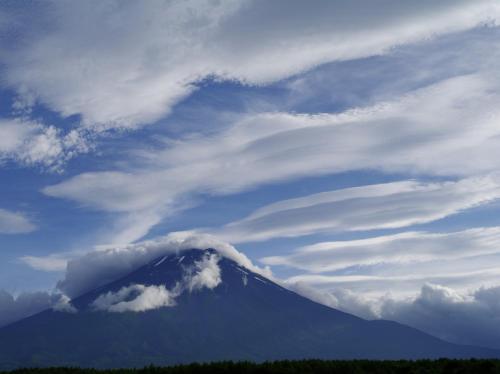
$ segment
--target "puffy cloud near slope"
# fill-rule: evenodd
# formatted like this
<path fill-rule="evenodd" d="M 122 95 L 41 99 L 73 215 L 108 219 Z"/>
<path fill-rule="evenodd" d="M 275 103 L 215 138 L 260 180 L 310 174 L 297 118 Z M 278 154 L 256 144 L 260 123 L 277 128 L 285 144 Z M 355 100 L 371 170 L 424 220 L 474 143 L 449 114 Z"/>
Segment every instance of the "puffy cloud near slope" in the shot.
<path fill-rule="evenodd" d="M 142 312 L 159 308 L 171 306 L 175 305 L 175 297 L 164 285 L 154 286 L 137 285 L 126 286 L 115 292 L 110 292 L 101 295 L 94 301 L 92 305 L 95 310 L 100 311 L 116 312 L 120 313 L 128 311 L 137 312 Z"/>
<path fill-rule="evenodd" d="M 490 347 L 500 349 L 500 311 L 499 306 L 500 287 L 482 287 L 467 291 L 458 291 L 452 288 L 428 283 L 423 285 L 417 293 L 406 298 L 395 298 L 388 295 L 383 297 L 373 298 L 364 296 L 345 289 L 336 289 L 329 291 L 320 291 L 300 283 L 295 283 L 288 286 L 293 290 L 317 302 L 369 319 L 380 319 L 393 320 L 419 329 L 433 335 L 452 342 L 463 344 Z"/>
<path fill-rule="evenodd" d="M 163 285 L 150 285 L 148 286 L 137 284 L 130 285 L 122 288 L 116 292 L 110 292 L 100 295 L 97 299 L 93 301 L 92 306 L 95 310 L 100 311 L 116 312 L 120 313 L 129 311 L 136 312 L 142 312 L 157 309 L 163 307 L 171 307 L 176 305 L 175 299 L 184 292 L 188 291 L 191 292 L 198 291 L 204 288 L 212 289 L 218 286 L 222 282 L 220 266 L 218 266 L 219 256 L 215 254 L 206 254 L 200 261 L 196 261 L 191 267 L 184 269 L 184 275 L 170 291 Z"/>
<path fill-rule="evenodd" d="M 190 292 L 205 288 L 212 289 L 219 285 L 222 280 L 220 267 L 218 265 L 219 257 L 216 255 L 209 255 L 211 256 L 206 256 L 200 261 L 196 262 L 193 269 L 189 269 L 183 280 L 183 282 Z"/>

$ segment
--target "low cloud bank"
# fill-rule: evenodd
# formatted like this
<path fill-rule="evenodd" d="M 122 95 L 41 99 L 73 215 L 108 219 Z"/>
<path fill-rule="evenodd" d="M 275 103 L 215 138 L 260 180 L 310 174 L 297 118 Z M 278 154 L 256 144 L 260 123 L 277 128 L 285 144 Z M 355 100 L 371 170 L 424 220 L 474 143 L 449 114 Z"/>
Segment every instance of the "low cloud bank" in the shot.
<path fill-rule="evenodd" d="M 70 305 L 68 297 L 60 294 L 45 292 L 26 292 L 15 296 L 4 290 L 0 290 L 0 327 L 4 326 L 26 317 L 33 315 L 46 309 L 52 308 L 57 311 L 66 312 L 70 312 L 75 309 Z"/>
<path fill-rule="evenodd" d="M 299 282 L 287 285 L 290 289 L 316 302 L 368 319 L 383 319 L 396 321 L 411 326 L 448 341 L 461 344 L 491 347 L 500 349 L 500 287 L 480 288 L 470 292 L 459 292 L 451 288 L 433 284 L 425 284 L 416 296 L 403 299 L 395 299 L 389 296 L 378 298 L 364 297 L 345 289 L 338 289 L 327 292 L 314 289 L 303 283 Z"/>
<path fill-rule="evenodd" d="M 427 284 L 423 286 L 420 293 L 415 299 L 399 301 L 387 299 L 383 302 L 379 314 L 381 318 L 394 320 L 421 329 L 446 340 L 458 343 L 492 347 L 500 349 L 500 287 L 480 288 L 469 293 L 459 293 L 452 289 L 436 285 Z"/>

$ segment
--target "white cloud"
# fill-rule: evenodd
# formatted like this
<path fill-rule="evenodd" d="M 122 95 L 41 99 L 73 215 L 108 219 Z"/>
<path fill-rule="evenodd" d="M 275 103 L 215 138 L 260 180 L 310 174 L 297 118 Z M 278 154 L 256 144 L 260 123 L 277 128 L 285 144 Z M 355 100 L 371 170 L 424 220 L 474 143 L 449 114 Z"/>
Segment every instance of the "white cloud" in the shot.
<path fill-rule="evenodd" d="M 279 237 L 294 237 L 317 233 L 325 233 L 395 228 L 399 228 L 434 221 L 476 206 L 489 203 L 500 197 L 500 177 L 495 175 L 465 179 L 454 182 L 442 182 L 426 183 L 414 181 L 405 181 L 349 188 L 319 193 L 303 197 L 276 202 L 258 209 L 244 219 L 228 224 L 221 229 L 213 229 L 218 236 L 232 242 L 246 242 L 264 240 Z"/>
<path fill-rule="evenodd" d="M 254 266 L 248 258 L 232 246 L 216 239 L 209 235 L 203 235 L 186 232 L 170 233 L 172 234 L 152 240 L 145 241 L 120 247 L 118 246 L 104 247 L 86 254 L 81 257 L 69 261 L 65 278 L 58 283 L 58 288 L 71 297 L 77 296 L 89 290 L 108 283 L 121 277 L 157 258 L 165 254 L 174 253 L 189 249 L 205 249 L 212 248 L 217 250 L 219 255 L 226 257 L 255 272 L 268 276 L 270 271 Z M 215 259 L 212 259 L 206 263 L 199 264 L 206 271 L 197 282 L 213 285 L 218 281 L 217 270 L 213 267 Z"/>
<path fill-rule="evenodd" d="M 59 171 L 63 167 L 64 163 L 76 155 L 83 153 L 88 152 L 91 147 L 88 140 L 88 136 L 84 135 L 85 131 L 71 130 L 65 134 L 60 130 L 53 126 L 48 126 L 38 122 L 19 119 L 0 119 L 0 162 L 15 161 L 23 165 L 31 166 L 38 165 L 53 171 Z"/>
<path fill-rule="evenodd" d="M 398 301 L 414 298 L 424 283 L 438 284 L 466 295 L 472 289 L 499 287 L 500 270 L 497 265 L 500 260 L 500 227 L 489 227 L 446 233 L 410 232 L 358 240 L 353 240 L 319 243 L 304 247 L 288 255 L 274 256 L 263 261 L 267 264 L 284 266 L 291 275 L 283 282 L 285 286 L 297 290 L 302 294 L 317 301 L 369 318 L 374 318 L 379 312 L 381 300 L 393 300 Z M 290 271 L 290 267 L 300 270 Z"/>
<path fill-rule="evenodd" d="M 137 284 L 121 288 L 118 292 L 109 292 L 100 296 L 92 303 L 92 307 L 96 310 L 111 312 L 116 312 L 120 313 L 128 311 L 137 312 L 142 312 L 175 305 L 175 297 L 164 285 L 154 286 L 146 286 Z"/>
<path fill-rule="evenodd" d="M 339 1 L 291 2 L 241 1 L 217 2 L 200 0 L 177 3 L 157 1 L 146 4 L 108 1 L 79 3 L 61 2 L 38 5 L 32 13 L 25 7 L 6 14 L 10 21 L 1 25 L 4 35 L 17 35 L 17 47 L 2 55 L 1 61 L 5 67 L 5 82 L 23 97 L 33 98 L 65 116 L 81 114 L 84 126 L 103 127 L 132 127 L 153 122 L 166 114 L 174 104 L 194 90 L 192 85 L 204 78 L 214 76 L 218 79 L 232 79 L 251 84 L 267 84 L 327 62 L 351 59 L 381 54 L 395 46 L 428 38 L 435 35 L 469 29 L 482 24 L 498 22 L 500 10 L 495 0 L 461 1 L 442 0 L 417 4 L 392 0 L 376 3 L 366 0 L 353 2 Z M 19 27 L 28 23 L 32 28 Z"/>
<path fill-rule="evenodd" d="M 69 259 L 63 254 L 52 254 L 46 257 L 38 256 L 23 256 L 19 258 L 19 260 L 36 270 L 52 272 L 60 272 L 66 270 L 67 263 Z"/>
<path fill-rule="evenodd" d="M 194 269 L 191 269 L 184 279 L 185 285 L 189 290 L 191 292 L 205 288 L 212 289 L 218 286 L 221 282 L 221 271 L 218 265 L 219 257 L 215 254 L 208 256 L 204 256 L 201 261 L 196 261 L 194 265 Z"/>
<path fill-rule="evenodd" d="M 370 299 L 363 295 L 359 295 L 347 289 L 340 288 L 329 290 L 323 290 L 313 287 L 301 281 L 283 283 L 283 286 L 311 300 L 324 305 L 350 313 L 365 319 L 373 319 L 380 318 L 380 315 L 376 312 L 377 302 L 381 299 Z"/>
<path fill-rule="evenodd" d="M 491 255 L 500 253 L 500 228 L 496 227 L 486 228 L 470 229 L 463 231 L 444 233 L 410 232 L 364 239 L 315 243 L 298 249 L 289 255 L 264 257 L 261 261 L 268 265 L 281 265 L 293 267 L 315 273 L 330 272 L 351 267 L 395 264 L 395 265 L 423 263 L 434 261 L 449 261 L 455 259 L 464 259 L 474 257 Z"/>
<path fill-rule="evenodd" d="M 0 234 L 15 234 L 26 233 L 31 232 L 37 229 L 36 225 L 30 221 L 30 219 L 23 214 L 19 212 L 13 212 L 0 208 Z"/>
<path fill-rule="evenodd" d="M 228 129 L 211 136 L 193 136 L 169 144 L 165 150 L 153 153 L 146 163 L 139 168 L 126 171 L 113 171 L 85 173 L 43 190 L 47 195 L 74 200 L 90 208 L 147 218 L 136 235 L 126 235 L 127 240 L 137 239 L 162 217 L 190 205 L 191 201 L 200 194 L 217 195 L 231 194 L 261 185 L 304 177 L 356 170 L 376 169 L 382 172 L 462 176 L 478 175 L 497 171 L 497 151 L 500 147 L 500 131 L 498 125 L 500 114 L 497 103 L 500 98 L 496 76 L 476 74 L 452 78 L 418 90 L 398 100 L 362 109 L 355 109 L 339 114 L 306 115 L 279 113 L 248 115 Z M 129 233 L 133 231 L 124 226 L 123 231 Z"/>
<path fill-rule="evenodd" d="M 65 295 L 60 295 L 60 298 L 55 303 L 52 307 L 53 310 L 57 312 L 72 313 L 77 313 L 77 309 L 71 304 L 71 299 Z"/>
<path fill-rule="evenodd" d="M 126 311 L 139 312 L 156 309 L 163 307 L 171 307 L 176 305 L 176 298 L 187 290 L 190 292 L 198 291 L 205 288 L 212 289 L 218 286 L 221 282 L 221 270 L 218 265 L 219 256 L 215 254 L 205 254 L 201 260 L 195 262 L 192 266 L 183 269 L 184 275 L 170 291 L 163 285 L 152 285 L 148 286 L 137 284 L 123 287 L 116 292 L 108 292 L 99 296 L 90 306 L 96 310 L 121 313 Z"/>

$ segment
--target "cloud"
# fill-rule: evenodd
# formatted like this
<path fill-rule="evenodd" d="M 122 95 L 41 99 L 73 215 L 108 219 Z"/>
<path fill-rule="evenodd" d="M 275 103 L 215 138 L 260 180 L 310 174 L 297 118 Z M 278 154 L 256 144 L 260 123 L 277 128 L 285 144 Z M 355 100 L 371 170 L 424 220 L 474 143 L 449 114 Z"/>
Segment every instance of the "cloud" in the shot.
<path fill-rule="evenodd" d="M 500 348 L 500 305 L 498 301 L 500 294 L 500 287 L 480 287 L 473 290 L 461 291 L 435 284 L 426 283 L 414 294 L 405 298 L 395 298 L 389 295 L 378 297 L 371 297 L 353 292 L 347 289 L 338 288 L 326 291 L 321 291 L 299 282 L 287 285 L 290 289 L 316 302 L 368 319 L 382 319 L 396 321 L 411 326 L 448 341 L 461 344 Z"/>
<path fill-rule="evenodd" d="M 100 311 L 115 312 L 121 313 L 126 311 L 141 312 L 175 305 L 175 297 L 166 289 L 164 285 L 156 286 L 146 286 L 137 284 L 121 288 L 118 292 L 109 292 L 100 296 L 92 303 L 92 307 L 96 310 Z"/>
<path fill-rule="evenodd" d="M 456 259 L 465 259 L 474 257 L 492 255 L 500 253 L 500 228 L 495 226 L 490 228 L 480 228 L 448 233 L 407 232 L 391 235 L 362 239 L 342 241 L 322 242 L 302 247 L 288 255 L 264 257 L 261 262 L 268 265 L 279 265 L 292 267 L 315 273 L 330 272 L 352 267 L 356 267 L 394 264 L 399 265 L 405 264 L 428 263 L 434 261 L 450 261 Z"/>
<path fill-rule="evenodd" d="M 426 183 L 414 181 L 405 181 L 349 188 L 319 193 L 303 197 L 275 202 L 257 210 L 244 219 L 226 225 L 221 229 L 211 231 L 220 237 L 232 242 L 246 242 L 264 240 L 279 237 L 296 237 L 310 234 L 397 228 L 430 222 L 458 213 L 466 209 L 489 203 L 500 197 L 500 178 L 496 175 L 465 179 L 454 182 L 442 182 Z"/>
<path fill-rule="evenodd" d="M 221 271 L 218 265 L 219 257 L 213 253 L 211 256 L 206 256 L 200 261 L 195 262 L 194 268 L 189 271 L 184 280 L 186 286 L 190 292 L 205 288 L 212 289 L 218 286 L 221 282 Z"/>
<path fill-rule="evenodd" d="M 62 298 L 61 294 L 53 294 L 46 292 L 28 292 L 22 293 L 15 297 L 9 293 L 3 290 L 0 290 L 0 326 L 4 326 L 11 323 L 50 308 L 57 305 L 61 302 Z"/>
<path fill-rule="evenodd" d="M 71 299 L 65 295 L 60 295 L 59 299 L 58 299 L 52 307 L 52 311 L 53 310 L 57 312 L 70 313 L 77 313 L 77 309 L 71 304 Z"/>
<path fill-rule="evenodd" d="M 53 254 L 45 257 L 35 256 L 23 256 L 19 258 L 19 260 L 36 270 L 51 272 L 60 272 L 66 270 L 68 260 L 65 255 L 57 254 Z"/>
<path fill-rule="evenodd" d="M 0 234 L 13 234 L 28 233 L 33 231 L 37 229 L 37 226 L 33 223 L 23 214 L 19 212 L 13 212 L 0 208 Z"/>
<path fill-rule="evenodd" d="M 12 41 L 9 37 L 0 45 L 0 50 L 9 50 L 1 58 L 4 68 L 4 82 L 22 98 L 26 97 L 46 105 L 63 116 L 81 115 L 83 126 L 98 128 L 131 128 L 153 122 L 167 114 L 174 104 L 191 93 L 197 82 L 208 77 L 235 80 L 249 84 L 267 84 L 331 61 L 345 60 L 381 54 L 393 47 L 438 35 L 498 22 L 500 10 L 495 0 L 483 0 L 474 2 L 441 0 L 418 5 L 392 0 L 376 3 L 366 0 L 353 2 L 337 1 L 316 1 L 307 5 L 302 2 L 228 1 L 217 3 L 212 1 L 156 2 L 140 5 L 133 2 L 110 1 L 95 3 L 50 2 L 37 5 L 32 11 L 23 5 L 4 10 L 7 21 L 0 24 L 2 33 L 16 38 L 16 48 L 9 48 Z"/>
<path fill-rule="evenodd" d="M 329 290 L 323 290 L 309 286 L 306 282 L 297 281 L 283 283 L 283 286 L 292 291 L 300 295 L 318 303 L 353 314 L 362 318 L 369 319 L 376 319 L 381 317 L 376 310 L 376 301 L 367 298 L 363 295 L 359 295 L 347 289 L 340 288 Z"/>
<path fill-rule="evenodd" d="M 170 291 L 163 285 L 152 285 L 148 286 L 137 284 L 123 287 L 116 292 L 108 292 L 99 296 L 98 298 L 94 300 L 91 306 L 96 310 L 121 313 L 126 311 L 141 312 L 157 309 L 163 307 L 171 307 L 176 305 L 176 298 L 187 290 L 190 292 L 198 291 L 204 288 L 212 289 L 218 286 L 221 282 L 221 271 L 218 265 L 219 257 L 215 254 L 207 254 L 200 261 L 196 261 L 192 267 L 185 268 L 183 277 Z"/>
<path fill-rule="evenodd" d="M 497 125 L 500 114 L 498 107 L 498 81 L 495 75 L 472 74 L 447 79 L 415 91 L 399 99 L 370 107 L 354 109 L 338 114 L 305 114 L 267 113 L 246 115 L 229 128 L 210 136 L 193 136 L 170 143 L 163 151 L 156 150 L 141 167 L 124 171 L 111 171 L 83 173 L 58 184 L 46 187 L 43 192 L 50 196 L 73 200 L 88 208 L 118 213 L 125 217 L 134 215 L 146 217 L 140 230 L 133 235 L 126 235 L 129 241 L 137 239 L 162 218 L 193 204 L 199 196 L 232 194 L 262 185 L 313 176 L 331 174 L 355 170 L 378 170 L 382 172 L 470 177 L 497 171 L 497 151 L 500 147 L 500 132 Z M 126 233 L 132 232 L 126 227 L 121 227 Z M 467 92 L 466 101 L 462 92 Z"/>
<path fill-rule="evenodd" d="M 22 119 L 0 119 L 0 162 L 14 161 L 27 166 L 40 166 L 52 171 L 60 171 L 65 163 L 70 159 L 79 154 L 88 152 L 91 148 L 89 137 L 84 131 L 76 130 L 71 130 L 65 133 L 61 130 L 53 126 L 45 125 L 41 123 Z"/>
<path fill-rule="evenodd" d="M 499 340 L 500 336 L 500 305 L 498 301 L 500 294 L 500 287 L 482 288 L 462 293 L 446 287 L 426 283 L 422 288 L 420 292 L 414 299 L 404 300 L 385 300 L 381 306 L 379 314 L 382 318 L 398 321 L 431 333 L 449 341 L 459 343 L 500 348 Z"/>
<path fill-rule="evenodd" d="M 268 275 L 270 271 L 254 266 L 247 257 L 232 246 L 209 235 L 203 235 L 186 232 L 170 233 L 166 236 L 121 247 L 104 247 L 86 254 L 78 258 L 69 261 L 64 279 L 58 283 L 58 288 L 65 294 L 71 297 L 76 297 L 89 290 L 108 283 L 121 277 L 157 258 L 163 255 L 190 249 L 205 249 L 212 248 L 217 250 L 220 255 L 226 257 L 255 272 Z M 200 284 L 215 285 L 219 279 L 215 267 L 215 259 L 210 259 L 205 262 L 200 263 L 195 271 L 201 270 L 202 274 L 193 281 L 193 290 Z"/>

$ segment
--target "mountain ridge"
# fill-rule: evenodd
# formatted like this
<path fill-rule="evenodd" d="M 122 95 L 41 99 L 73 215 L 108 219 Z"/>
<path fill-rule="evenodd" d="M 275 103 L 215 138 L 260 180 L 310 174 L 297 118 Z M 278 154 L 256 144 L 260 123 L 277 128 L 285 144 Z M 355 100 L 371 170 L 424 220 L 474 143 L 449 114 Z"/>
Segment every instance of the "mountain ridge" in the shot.
<path fill-rule="evenodd" d="M 161 256 L 116 280 L 77 297 L 60 310 L 47 310 L 0 329 L 0 369 L 9 369 L 21 366 L 76 366 L 105 368 L 145 366 L 151 364 L 162 365 L 223 360 L 245 360 L 256 361 L 315 358 L 328 359 L 390 359 L 500 357 L 500 352 L 491 349 L 456 345 L 431 336 L 418 330 L 390 321 L 368 321 L 315 302 L 297 294 L 252 271 L 212 249 L 202 250 L 192 249 Z"/>

